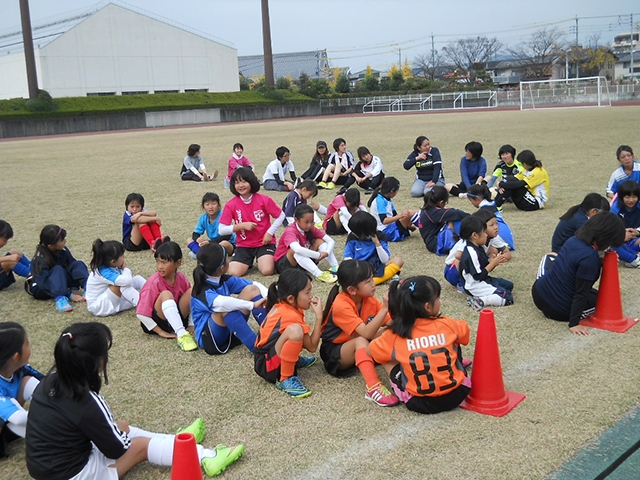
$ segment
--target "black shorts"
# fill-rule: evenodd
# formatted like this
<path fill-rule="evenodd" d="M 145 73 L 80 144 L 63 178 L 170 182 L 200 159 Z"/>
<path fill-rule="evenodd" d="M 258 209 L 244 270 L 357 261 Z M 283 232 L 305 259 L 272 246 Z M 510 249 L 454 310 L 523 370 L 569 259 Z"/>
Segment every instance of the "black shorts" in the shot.
<path fill-rule="evenodd" d="M 325 231 L 327 235 L 342 235 L 347 234 L 347 233 L 346 229 L 342 226 L 338 228 L 334 219 L 335 218 L 331 218 L 327 221 L 327 225 Z"/>
<path fill-rule="evenodd" d="M 242 263 L 250 267 L 254 266 L 253 265 L 254 259 L 258 259 L 265 255 L 269 255 L 273 256 L 275 253 L 276 247 L 276 244 L 266 245 L 256 248 L 236 247 L 232 257 L 231 256 L 231 261 Z"/>
<path fill-rule="evenodd" d="M 340 355 L 342 344 L 335 344 L 331 342 L 325 342 L 323 341 L 320 348 L 320 356 L 324 363 L 326 371 L 333 376 L 340 378 L 344 378 L 352 376 L 357 372 L 357 368 L 355 365 L 344 369 L 340 369 Z"/>
<path fill-rule="evenodd" d="M 151 317 L 158 326 L 164 331 L 168 333 L 175 333 L 169 322 L 167 320 L 160 318 L 156 310 L 154 309 Z M 151 334 L 155 334 L 155 332 L 148 330 L 144 324 L 140 323 L 141 327 L 145 333 Z M 181 313 L 182 320 L 184 328 L 187 328 L 189 315 L 183 318 Z"/>
<path fill-rule="evenodd" d="M 241 340 L 237 338 L 234 334 L 230 332 L 229 339 L 225 345 L 218 345 L 215 341 L 208 327 L 206 327 L 202 332 L 201 336 L 204 349 L 207 354 L 212 355 L 219 355 L 226 354 L 230 350 L 242 344 Z"/>
<path fill-rule="evenodd" d="M 296 265 L 292 265 L 286 255 L 285 255 L 276 262 L 275 266 L 276 272 L 281 275 L 284 271 L 292 269 L 297 269 L 300 267 Z"/>
<path fill-rule="evenodd" d="M 148 250 L 151 248 L 150 247 L 146 241 L 147 240 L 142 239 L 140 245 L 137 245 L 133 243 L 130 237 L 129 237 L 124 244 L 125 250 L 127 251 L 136 252 L 141 251 Z"/>
<path fill-rule="evenodd" d="M 433 414 L 451 410 L 458 407 L 470 392 L 470 388 L 465 385 L 459 385 L 456 389 L 444 395 L 435 397 L 431 396 L 413 396 L 405 403 L 409 410 L 424 414 Z M 390 371 L 390 381 L 403 392 L 401 377 L 402 373 L 399 363 Z"/>
<path fill-rule="evenodd" d="M 0 267 L 0 290 L 4 289 L 8 287 L 12 284 L 16 282 L 15 277 L 12 271 L 7 272 L 5 271 Z"/>
<path fill-rule="evenodd" d="M 276 351 L 275 344 L 265 353 L 264 351 L 258 351 L 254 352 L 254 371 L 261 377 L 267 381 L 274 384 L 280 379 L 281 364 L 281 360 Z M 294 375 L 297 375 L 297 371 L 294 369 Z"/>

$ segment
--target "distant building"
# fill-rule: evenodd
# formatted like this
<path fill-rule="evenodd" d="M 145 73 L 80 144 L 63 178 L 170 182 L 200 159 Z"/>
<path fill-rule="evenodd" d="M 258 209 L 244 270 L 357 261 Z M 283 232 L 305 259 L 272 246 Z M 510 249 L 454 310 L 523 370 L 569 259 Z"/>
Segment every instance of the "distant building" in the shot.
<path fill-rule="evenodd" d="M 218 39 L 190 31 L 125 7 L 111 3 L 98 10 L 33 28 L 34 45 L 39 88 L 46 90 L 54 97 L 202 91 L 217 92 L 239 91 L 238 62 L 236 49 Z M 28 97 L 28 92 L 22 35 L 19 31 L 0 37 L 0 99 Z"/>
<path fill-rule="evenodd" d="M 331 70 L 329 64 L 326 50 L 273 54 L 273 61 L 274 75 L 275 79 L 290 76 L 294 81 L 298 79 L 303 72 L 313 79 L 328 78 L 331 74 Z M 239 73 L 247 79 L 250 79 L 255 76 L 264 76 L 265 72 L 264 67 L 264 55 L 254 55 L 252 56 L 242 56 L 238 57 L 238 63 Z"/>
<path fill-rule="evenodd" d="M 621 54 L 630 53 L 632 45 L 632 34 L 633 36 L 633 52 L 640 52 L 640 33 L 637 32 L 632 33 L 623 33 L 619 34 L 614 37 L 614 42 L 612 48 L 613 53 L 617 55 Z"/>
<path fill-rule="evenodd" d="M 565 71 L 564 64 L 558 56 L 544 63 L 536 62 L 532 59 L 512 58 L 505 58 L 498 60 L 493 60 L 486 63 L 486 71 L 491 74 L 494 85 L 498 87 L 509 87 L 518 86 L 521 81 L 559 79 L 564 77 Z"/>

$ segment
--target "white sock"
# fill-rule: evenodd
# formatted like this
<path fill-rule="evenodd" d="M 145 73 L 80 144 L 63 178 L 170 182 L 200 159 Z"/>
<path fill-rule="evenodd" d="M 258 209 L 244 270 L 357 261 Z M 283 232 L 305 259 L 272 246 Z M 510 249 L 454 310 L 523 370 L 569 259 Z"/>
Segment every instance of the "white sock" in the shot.
<path fill-rule="evenodd" d="M 121 297 L 135 307 L 137 306 L 139 301 L 140 295 L 138 290 L 132 286 L 122 287 L 120 288 Z"/>
<path fill-rule="evenodd" d="M 167 435 L 165 436 L 153 436 L 149 442 L 147 451 L 148 461 L 153 464 L 163 466 L 172 466 L 174 445 L 175 439 L 173 435 Z"/>
<path fill-rule="evenodd" d="M 320 214 L 325 215 L 327 214 L 327 207 L 324 207 L 326 206 L 320 204 L 318 210 L 316 211 Z M 315 216 L 314 219 L 315 221 Z"/>
<path fill-rule="evenodd" d="M 137 290 L 140 291 L 146 282 L 145 278 L 139 275 L 137 275 L 132 278 L 132 281 L 131 286 Z"/>
<path fill-rule="evenodd" d="M 176 303 L 173 299 L 162 301 L 161 309 L 164 314 L 166 319 L 169 323 L 178 337 L 179 338 L 186 333 L 178 307 Z"/>
<path fill-rule="evenodd" d="M 339 263 L 333 252 L 333 250 L 329 250 L 328 248 L 328 244 L 324 243 L 317 249 L 321 252 L 324 252 L 328 253 L 328 257 L 326 259 L 327 263 L 332 267 L 334 266 L 338 266 Z"/>
<path fill-rule="evenodd" d="M 311 258 L 300 255 L 295 252 L 294 256 L 299 266 L 311 273 L 316 278 L 320 276 L 322 272 Z"/>
<path fill-rule="evenodd" d="M 506 302 L 506 300 L 501 296 L 497 294 L 491 294 L 491 295 L 480 297 L 484 304 L 484 306 L 504 306 Z"/>
<path fill-rule="evenodd" d="M 129 425 L 129 431 L 128 436 L 131 438 L 136 438 L 141 437 L 145 438 L 166 437 L 171 435 L 147 431 L 137 427 Z"/>

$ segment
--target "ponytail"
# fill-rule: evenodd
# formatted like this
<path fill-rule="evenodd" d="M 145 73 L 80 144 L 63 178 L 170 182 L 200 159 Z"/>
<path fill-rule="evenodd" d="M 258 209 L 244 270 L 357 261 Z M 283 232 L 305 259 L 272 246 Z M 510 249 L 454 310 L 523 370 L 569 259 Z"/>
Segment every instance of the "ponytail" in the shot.
<path fill-rule="evenodd" d="M 532 167 L 532 169 L 537 167 L 541 167 L 543 166 L 542 162 L 537 159 L 534 153 L 530 150 L 523 150 L 518 155 L 517 159 L 524 165 L 528 165 Z"/>
<path fill-rule="evenodd" d="M 386 177 L 381 183 L 373 192 L 368 202 L 367 206 L 370 207 L 378 194 L 387 195 L 391 193 L 397 192 L 400 187 L 400 183 L 398 179 L 394 177 Z"/>
<path fill-rule="evenodd" d="M 54 351 L 55 365 L 53 369 L 57 374 L 53 389 L 56 395 L 61 391 L 66 395 L 76 401 L 80 400 L 90 391 L 99 393 L 102 383 L 101 375 L 103 376 L 105 384 L 108 384 L 107 368 L 108 360 L 108 351 L 111 347 L 112 341 L 112 335 L 110 329 L 104 324 L 97 322 L 75 323 L 65 329 L 57 341 Z"/>
<path fill-rule="evenodd" d="M 475 184 L 469 187 L 467 194 L 468 197 L 479 198 L 486 200 L 491 200 L 492 195 L 487 185 L 483 183 L 484 184 Z"/>
<path fill-rule="evenodd" d="M 108 265 L 111 261 L 118 260 L 124 253 L 124 246 L 121 242 L 112 240 L 103 242 L 99 237 L 93 242 L 92 249 L 93 256 L 90 265 L 90 270 L 96 273 L 101 265 Z"/>
<path fill-rule="evenodd" d="M 390 327 L 393 332 L 403 338 L 410 338 L 416 319 L 425 318 L 438 318 L 439 312 L 428 313 L 425 308 L 425 304 L 435 305 L 436 300 L 440 297 L 441 287 L 438 281 L 431 277 L 422 275 L 408 278 L 401 283 L 397 281 L 392 282 L 389 291 L 389 312 L 393 320 Z"/>
<path fill-rule="evenodd" d="M 341 286 L 344 293 L 348 287 L 357 287 L 358 284 L 369 279 L 373 276 L 373 265 L 367 261 L 349 259 L 342 262 L 339 267 L 337 273 L 337 283 L 331 290 L 328 296 L 323 315 L 323 319 L 326 319 L 331 309 L 333 302 L 339 291 L 339 286 Z"/>
<path fill-rule="evenodd" d="M 273 283 L 269 286 L 267 298 L 266 309 L 268 312 L 277 303 L 286 301 L 289 296 L 296 298 L 300 292 L 307 288 L 311 279 L 311 278 L 307 272 L 300 269 L 291 269 L 284 274 L 280 275 L 278 281 Z"/>
<path fill-rule="evenodd" d="M 584 198 L 581 204 L 575 205 L 568 209 L 559 219 L 566 221 L 570 220 L 579 210 L 585 213 L 595 208 L 600 211 L 609 211 L 610 209 L 607 199 L 596 193 L 589 193 Z"/>
<path fill-rule="evenodd" d="M 423 209 L 425 210 L 436 207 L 439 203 L 443 201 L 447 204 L 449 197 L 449 193 L 444 186 L 436 185 L 428 192 L 424 195 L 424 204 Z"/>
<path fill-rule="evenodd" d="M 224 246 L 216 243 L 209 243 L 202 246 L 198 252 L 196 257 L 197 265 L 193 271 L 194 284 L 192 291 L 194 296 L 200 294 L 204 287 L 208 276 L 217 276 L 225 265 L 227 260 L 227 252 Z"/>

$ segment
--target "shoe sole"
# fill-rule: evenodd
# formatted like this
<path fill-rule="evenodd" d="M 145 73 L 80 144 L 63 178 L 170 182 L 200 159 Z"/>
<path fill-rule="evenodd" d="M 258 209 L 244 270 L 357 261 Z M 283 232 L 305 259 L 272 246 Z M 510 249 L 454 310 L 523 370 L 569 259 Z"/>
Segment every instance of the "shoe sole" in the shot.
<path fill-rule="evenodd" d="M 209 473 L 205 468 L 204 470 L 207 476 L 212 477 L 218 476 L 219 475 L 226 470 L 226 468 L 234 463 L 238 460 L 240 459 L 244 452 L 244 448 L 238 455 L 233 458 L 233 460 L 228 463 L 227 463 L 218 471 Z"/>
<path fill-rule="evenodd" d="M 295 398 L 305 398 L 311 395 L 312 393 L 313 392 L 309 391 L 299 394 L 296 394 L 292 392 L 289 392 L 285 390 L 277 389 L 289 395 L 290 397 Z"/>
<path fill-rule="evenodd" d="M 393 407 L 399 405 L 401 402 L 399 400 L 395 403 L 391 404 L 382 404 L 378 402 L 374 399 L 365 394 L 365 399 L 366 399 L 381 407 Z"/>

